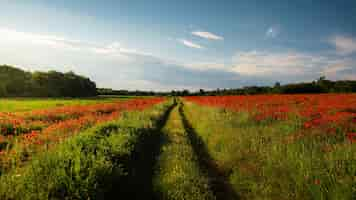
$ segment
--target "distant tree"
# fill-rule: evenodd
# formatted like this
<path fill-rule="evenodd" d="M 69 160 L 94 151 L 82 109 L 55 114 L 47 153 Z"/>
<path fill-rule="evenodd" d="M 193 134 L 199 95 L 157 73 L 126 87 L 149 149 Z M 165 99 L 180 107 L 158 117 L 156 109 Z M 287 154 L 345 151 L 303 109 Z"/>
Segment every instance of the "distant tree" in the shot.
<path fill-rule="evenodd" d="M 25 92 L 27 88 L 28 79 L 29 77 L 27 72 L 7 65 L 4 65 L 0 66 L 0 85 L 2 91 L 2 95 L 7 96 L 24 96 Z"/>
<path fill-rule="evenodd" d="M 276 82 L 273 87 L 272 92 L 275 93 L 280 93 L 281 91 L 281 86 L 280 82 Z"/>
<path fill-rule="evenodd" d="M 72 72 L 62 74 L 64 73 L 54 71 L 44 72 L 36 72 L 32 73 L 28 72 L 9 66 L 4 65 L 0 67 L 0 96 L 25 96 L 48 97 L 75 97 L 96 96 L 96 84 L 89 79 L 85 77 L 79 76 Z"/>
<path fill-rule="evenodd" d="M 321 76 L 317 81 L 318 82 L 322 82 L 326 80 L 326 77 L 325 76 Z"/>
<path fill-rule="evenodd" d="M 181 96 L 188 96 L 189 94 L 189 90 L 183 90 Z"/>
<path fill-rule="evenodd" d="M 315 81 L 303 83 L 298 83 L 282 85 L 278 82 L 275 83 L 273 87 L 259 86 L 249 86 L 241 88 L 233 89 L 222 89 L 224 90 L 218 89 L 214 90 L 205 92 L 206 95 L 244 95 L 273 93 L 282 94 L 286 94 L 309 93 L 325 93 L 336 92 L 341 93 L 352 92 L 356 92 L 356 81 L 346 80 L 338 81 L 334 81 L 328 80 L 323 76 Z M 199 92 L 193 93 L 193 95 L 201 95 L 200 90 Z"/>

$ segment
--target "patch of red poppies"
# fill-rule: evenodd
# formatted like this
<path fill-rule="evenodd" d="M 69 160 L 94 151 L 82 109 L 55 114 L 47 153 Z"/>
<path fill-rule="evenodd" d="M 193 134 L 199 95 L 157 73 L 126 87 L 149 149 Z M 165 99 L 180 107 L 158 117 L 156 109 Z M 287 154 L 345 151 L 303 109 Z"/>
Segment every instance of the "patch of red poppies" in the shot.
<path fill-rule="evenodd" d="M 142 110 L 149 107 L 164 101 L 164 98 L 147 98 L 145 99 L 135 99 L 110 103 L 104 103 L 89 105 L 83 105 L 65 106 L 57 108 L 27 112 L 11 113 L 0 113 L 0 143 L 7 144 L 13 143 L 15 142 L 25 147 L 29 147 L 33 149 L 44 144 L 54 144 L 82 130 L 90 127 L 96 124 L 111 120 L 117 119 L 122 111 L 138 110 Z M 7 148 L 1 148 L 0 151 L 0 160 L 8 153 L 13 153 L 11 149 Z"/>
<path fill-rule="evenodd" d="M 227 108 L 234 111 L 245 111 L 250 112 L 253 117 L 256 121 L 260 121 L 268 119 L 279 120 L 285 120 L 291 115 L 295 115 L 301 117 L 304 121 L 304 129 L 323 128 L 329 132 L 333 132 L 329 127 L 338 126 L 342 126 L 346 130 L 353 130 L 356 124 L 356 94 L 301 94 L 297 95 L 250 95 L 228 96 L 207 96 L 185 97 L 186 100 L 203 105 Z"/>

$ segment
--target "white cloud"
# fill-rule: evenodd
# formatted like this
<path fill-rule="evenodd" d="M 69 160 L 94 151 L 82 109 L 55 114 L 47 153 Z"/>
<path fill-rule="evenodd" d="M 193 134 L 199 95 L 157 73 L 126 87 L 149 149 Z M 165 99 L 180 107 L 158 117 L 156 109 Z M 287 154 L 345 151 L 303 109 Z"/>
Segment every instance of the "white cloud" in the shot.
<path fill-rule="evenodd" d="M 356 80 L 356 74 L 347 74 L 349 75 L 345 75 L 343 78 L 343 79 L 348 80 Z"/>
<path fill-rule="evenodd" d="M 203 38 L 211 40 L 223 40 L 225 39 L 221 36 L 219 36 L 215 34 L 210 32 L 199 31 L 195 31 L 191 33 L 193 34 L 191 35 L 193 35 Z"/>
<path fill-rule="evenodd" d="M 266 37 L 273 38 L 277 37 L 280 33 L 280 28 L 277 26 L 272 26 L 270 27 L 269 27 L 265 33 Z"/>
<path fill-rule="evenodd" d="M 356 39 L 354 38 L 342 36 L 336 36 L 329 39 L 329 43 L 335 46 L 337 53 L 343 55 L 351 54 L 355 52 L 356 52 Z"/>
<path fill-rule="evenodd" d="M 106 46 L 93 48 L 93 51 L 99 54 L 107 54 L 120 53 L 121 51 L 121 47 L 120 43 L 116 42 L 114 42 Z"/>
<path fill-rule="evenodd" d="M 193 48 L 199 49 L 203 49 L 204 47 L 198 44 L 194 43 L 191 41 L 183 39 L 181 39 L 177 41 L 179 41 L 179 42 L 188 47 Z"/>
<path fill-rule="evenodd" d="M 22 66 L 28 70 L 51 70 L 66 71 L 71 70 L 90 77 L 101 87 L 112 87 L 118 89 L 129 89 L 168 90 L 174 88 L 180 89 L 187 88 L 201 88 L 234 87 L 259 84 L 263 85 L 277 81 L 300 81 L 305 79 L 312 80 L 325 74 L 327 78 L 340 79 L 344 78 L 355 79 L 355 58 L 334 55 L 334 57 L 311 54 L 292 51 L 280 52 L 258 51 L 247 51 L 237 52 L 232 60 L 222 60 L 216 61 L 211 59 L 203 61 L 195 61 L 191 64 L 186 61 L 173 61 L 133 49 L 125 48 L 120 42 L 113 42 L 109 44 L 104 44 L 92 42 L 85 42 L 51 35 L 27 33 L 0 28 L 0 51 L 1 63 Z M 182 39 L 177 41 L 191 48 L 205 48 L 190 41 Z"/>
<path fill-rule="evenodd" d="M 331 76 L 336 74 L 341 71 L 343 71 L 350 68 L 346 63 L 337 63 L 339 64 L 331 65 L 329 66 L 322 71 L 322 73 L 326 75 L 327 76 Z"/>
<path fill-rule="evenodd" d="M 183 66 L 187 68 L 189 68 L 199 70 L 210 70 L 212 69 L 217 70 L 228 71 L 230 67 L 230 66 L 227 65 L 223 63 L 209 62 L 195 62 L 197 63 L 192 63 L 180 64 Z"/>
<path fill-rule="evenodd" d="M 79 50 L 84 46 L 88 45 L 88 44 L 75 40 L 66 39 L 64 38 L 51 35 L 37 34 L 21 32 L 15 30 L 4 28 L 0 28 L 0 39 L 3 40 L 14 42 L 21 42 L 33 44 L 46 45 L 57 48 L 63 48 L 69 50 Z"/>
<path fill-rule="evenodd" d="M 326 75 L 333 76 L 339 72 L 348 69 L 352 66 L 352 60 L 346 60 L 342 58 L 332 58 L 319 55 L 315 55 L 297 52 L 289 51 L 291 52 L 276 52 L 254 51 L 247 52 L 239 52 L 234 56 L 233 60 L 233 64 L 232 71 L 239 74 L 243 75 L 258 76 L 262 77 L 271 76 L 296 76 L 310 74 L 322 74 Z"/>
<path fill-rule="evenodd" d="M 355 66 L 356 62 L 355 62 L 351 59 L 346 58 L 344 59 L 338 59 L 329 61 L 328 65 L 324 68 L 323 67 L 322 71 L 319 73 L 327 77 L 332 78 L 339 76 L 339 74 L 343 74 L 343 76 L 347 76 L 352 75 L 352 73 L 351 71 L 351 74 L 346 73 L 346 74 L 342 72 L 353 70 L 352 69 L 353 67 L 351 66 Z M 356 74 L 353 74 L 354 75 L 356 75 Z"/>
<path fill-rule="evenodd" d="M 91 48 L 92 51 L 99 54 L 110 55 L 124 55 L 131 54 L 135 55 L 138 54 L 147 56 L 152 55 L 149 53 L 141 52 L 135 49 L 130 49 L 123 47 L 122 46 L 119 42 L 114 42 L 110 44 L 105 46 L 95 47 Z"/>
<path fill-rule="evenodd" d="M 307 56 L 295 53 L 272 53 L 264 52 L 252 51 L 250 52 L 240 52 L 235 55 L 233 59 L 234 66 L 233 67 L 233 71 L 241 74 L 248 75 L 259 75 L 261 76 L 269 74 L 278 73 L 302 73 L 303 68 L 305 64 L 305 60 L 311 59 Z"/>
<path fill-rule="evenodd" d="M 93 42 L 86 42 L 78 40 L 69 39 L 52 35 L 38 34 L 29 33 L 25 32 L 20 32 L 15 30 L 4 28 L 0 28 L 0 41 L 3 40 L 9 42 L 20 42 L 26 44 L 43 45 L 58 49 L 65 50 L 85 51 L 98 54 L 105 55 L 113 55 L 117 56 L 126 57 L 126 54 L 130 54 L 151 55 L 151 54 L 143 52 L 133 49 L 124 48 L 119 42 L 113 42 L 108 45 L 101 44 Z"/>

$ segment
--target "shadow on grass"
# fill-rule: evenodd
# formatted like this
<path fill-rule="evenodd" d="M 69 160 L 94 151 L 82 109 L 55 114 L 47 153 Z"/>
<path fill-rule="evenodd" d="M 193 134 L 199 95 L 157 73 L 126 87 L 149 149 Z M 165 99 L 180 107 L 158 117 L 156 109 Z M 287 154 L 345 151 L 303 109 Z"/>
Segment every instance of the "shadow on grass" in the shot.
<path fill-rule="evenodd" d="M 157 122 L 157 127 L 153 130 L 149 130 L 145 129 L 139 130 L 147 133 L 142 134 L 143 136 L 135 147 L 134 152 L 130 157 L 126 160 L 124 168 L 128 175 L 121 179 L 116 181 L 118 182 L 113 183 L 113 190 L 109 192 L 109 194 L 105 195 L 105 199 L 139 199 L 152 200 L 157 198 L 153 190 L 153 186 L 152 179 L 153 181 L 155 163 L 158 156 L 160 152 L 161 147 L 164 141 L 164 134 L 161 133 L 161 130 L 166 123 L 170 114 L 173 109 L 177 104 L 175 103 L 167 109 L 162 118 Z"/>
<path fill-rule="evenodd" d="M 206 146 L 194 129 L 190 124 L 185 115 L 183 109 L 183 102 L 179 106 L 179 110 L 183 123 L 184 127 L 188 134 L 190 141 L 195 152 L 198 158 L 199 165 L 202 172 L 207 173 L 212 190 L 214 194 L 218 200 L 236 200 L 241 199 L 234 191 L 229 181 L 226 173 L 222 170 L 217 167 L 215 162 L 209 154 Z"/>

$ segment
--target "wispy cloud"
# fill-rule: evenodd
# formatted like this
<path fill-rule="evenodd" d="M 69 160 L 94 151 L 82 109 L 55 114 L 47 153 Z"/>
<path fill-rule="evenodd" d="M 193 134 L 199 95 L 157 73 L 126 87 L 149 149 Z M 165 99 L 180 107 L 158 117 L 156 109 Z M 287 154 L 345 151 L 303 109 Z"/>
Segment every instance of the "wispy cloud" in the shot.
<path fill-rule="evenodd" d="M 2 39 L 5 39 L 9 41 L 19 41 L 27 43 L 35 44 L 46 45 L 58 48 L 64 48 L 70 50 L 79 50 L 86 46 L 91 45 L 91 44 L 86 43 L 76 40 L 68 39 L 61 37 L 51 35 L 39 34 L 35 34 L 26 32 L 22 32 L 6 28 L 0 28 L 0 34 Z"/>
<path fill-rule="evenodd" d="M 234 65 L 232 70 L 240 74 L 247 75 L 255 75 L 260 76 L 271 75 L 275 73 L 279 73 L 286 74 L 284 73 L 298 74 L 302 73 L 304 68 L 307 63 L 306 60 L 310 60 L 311 58 L 310 56 L 304 55 L 297 53 L 273 53 L 257 51 L 252 51 L 248 52 L 239 52 L 234 56 L 233 61 Z"/>
<path fill-rule="evenodd" d="M 336 36 L 329 39 L 329 43 L 335 46 L 337 53 L 343 55 L 351 54 L 355 52 L 356 52 L 356 39 L 351 37 L 341 36 Z"/>
<path fill-rule="evenodd" d="M 197 62 L 193 63 L 186 63 L 180 64 L 183 66 L 187 68 L 198 70 L 204 71 L 205 70 L 215 70 L 228 71 L 230 66 L 225 64 L 226 63 L 209 62 Z"/>
<path fill-rule="evenodd" d="M 223 37 L 210 32 L 200 31 L 195 31 L 191 33 L 193 34 L 192 35 L 198 36 L 199 37 L 211 40 L 224 40 L 224 38 Z"/>
<path fill-rule="evenodd" d="M 273 38 L 277 37 L 280 33 L 280 29 L 279 26 L 272 26 L 268 28 L 265 33 L 265 36 L 269 38 Z"/>
<path fill-rule="evenodd" d="M 204 47 L 191 41 L 185 39 L 182 39 L 178 40 L 179 42 L 188 47 L 193 48 L 199 49 L 203 49 Z"/>
<path fill-rule="evenodd" d="M 27 32 L 22 32 L 15 30 L 4 28 L 0 28 L 0 39 L 12 42 L 19 42 L 27 44 L 42 45 L 62 50 L 69 51 L 67 50 L 74 51 L 84 51 L 102 55 L 108 55 L 123 56 L 128 54 L 132 54 L 134 55 L 138 54 L 144 56 L 149 56 L 152 54 L 145 52 L 139 51 L 135 49 L 126 48 L 122 46 L 119 42 L 113 42 L 107 45 L 94 42 L 87 42 L 78 40 L 70 39 L 54 35 L 38 34 L 31 33 Z"/>
<path fill-rule="evenodd" d="M 295 76 L 312 75 L 316 77 L 321 75 L 325 75 L 332 78 L 338 76 L 340 72 L 350 69 L 355 62 L 352 59 L 335 57 L 335 58 L 324 56 L 291 51 L 287 52 L 277 52 L 255 51 L 251 51 L 247 52 L 238 52 L 234 57 L 232 71 L 242 75 L 262 77 L 274 77 L 278 79 L 278 76 L 292 77 Z"/>
<path fill-rule="evenodd" d="M 124 47 L 120 42 L 114 42 L 107 44 L 98 43 L 93 41 L 88 42 L 62 37 L 55 35 L 35 34 L 0 28 L 0 52 L 1 62 L 5 64 L 13 64 L 17 66 L 29 66 L 28 70 L 71 70 L 89 76 L 98 83 L 99 87 L 110 87 L 118 89 L 137 89 L 162 90 L 190 88 L 234 88 L 249 85 L 261 85 L 272 84 L 276 81 L 288 82 L 301 81 L 305 79 L 312 80 L 326 74 L 327 78 L 338 79 L 346 78 L 354 80 L 356 76 L 355 61 L 349 56 L 327 56 L 311 54 L 296 51 L 276 52 L 258 50 L 254 51 L 238 51 L 231 61 L 223 59 L 218 61 L 210 59 L 206 60 L 197 60 L 192 63 L 185 60 L 172 61 L 167 58 L 155 56 L 151 54 L 134 49 Z M 177 40 L 187 47 L 200 49 L 205 48 L 188 40 Z"/>
<path fill-rule="evenodd" d="M 143 56 L 151 56 L 151 54 L 146 52 L 139 51 L 135 49 L 131 49 L 123 47 L 119 42 L 113 42 L 108 45 L 98 45 L 90 49 L 94 52 L 100 54 L 108 55 L 117 54 L 139 54 Z"/>
<path fill-rule="evenodd" d="M 329 77 L 337 75 L 340 72 L 342 72 L 346 70 L 351 69 L 352 63 L 353 62 L 349 60 L 345 60 L 343 61 L 339 60 L 338 62 L 330 63 L 330 65 L 323 69 L 321 73 L 326 76 Z"/>

